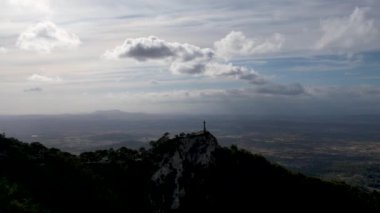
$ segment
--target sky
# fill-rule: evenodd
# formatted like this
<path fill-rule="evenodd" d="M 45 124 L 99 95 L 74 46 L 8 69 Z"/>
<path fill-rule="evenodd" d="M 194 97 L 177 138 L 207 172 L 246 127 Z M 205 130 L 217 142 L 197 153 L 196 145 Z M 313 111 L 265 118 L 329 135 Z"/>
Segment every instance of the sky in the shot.
<path fill-rule="evenodd" d="M 201 114 L 282 114 L 290 115 L 319 114 L 380 114 L 380 0 L 317 0 L 313 1 L 295 0 L 201 0 L 188 1 L 180 0 L 138 0 L 0 0 L 0 114 L 44 114 L 83 113 L 101 110 L 120 110 L 128 112 Z"/>

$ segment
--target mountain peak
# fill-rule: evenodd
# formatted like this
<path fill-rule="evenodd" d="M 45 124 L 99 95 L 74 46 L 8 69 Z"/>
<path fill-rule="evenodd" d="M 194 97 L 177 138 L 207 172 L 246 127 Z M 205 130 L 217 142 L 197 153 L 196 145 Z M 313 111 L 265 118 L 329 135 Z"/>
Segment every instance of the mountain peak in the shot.
<path fill-rule="evenodd" d="M 172 193 L 169 193 L 170 197 L 162 199 L 160 206 L 170 205 L 171 210 L 179 208 L 181 197 L 185 196 L 186 192 L 184 185 L 179 183 L 186 182 L 185 178 L 194 176 L 195 170 L 204 169 L 210 166 L 215 161 L 214 152 L 219 146 L 216 138 L 209 131 L 200 131 L 188 134 L 182 133 L 173 138 L 169 138 L 169 134 L 165 133 L 163 137 L 160 138 L 158 142 L 165 143 L 173 145 L 171 152 L 165 154 L 158 168 L 160 168 L 152 175 L 152 181 L 158 186 L 166 185 L 165 183 L 175 183 L 172 187 Z M 170 203 L 167 203 L 168 199 Z"/>

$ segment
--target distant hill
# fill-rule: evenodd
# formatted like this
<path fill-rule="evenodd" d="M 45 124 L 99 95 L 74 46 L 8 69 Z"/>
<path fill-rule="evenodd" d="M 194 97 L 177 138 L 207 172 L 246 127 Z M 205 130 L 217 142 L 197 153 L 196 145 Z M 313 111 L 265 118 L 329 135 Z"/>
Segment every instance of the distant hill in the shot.
<path fill-rule="evenodd" d="M 219 145 L 216 138 L 208 131 L 188 134 L 183 133 L 172 137 L 167 133 L 156 141 L 152 141 L 148 149 L 133 150 L 124 147 L 117 149 L 101 150 L 74 155 L 52 148 L 47 148 L 39 143 L 23 143 L 15 139 L 0 136 L 0 212 L 251 212 L 264 211 L 323 212 L 335 211 L 366 212 L 380 212 L 380 195 L 375 192 L 369 192 L 341 183 L 334 183 L 293 173 L 280 166 L 270 163 L 264 158 L 233 146 L 226 148 Z"/>

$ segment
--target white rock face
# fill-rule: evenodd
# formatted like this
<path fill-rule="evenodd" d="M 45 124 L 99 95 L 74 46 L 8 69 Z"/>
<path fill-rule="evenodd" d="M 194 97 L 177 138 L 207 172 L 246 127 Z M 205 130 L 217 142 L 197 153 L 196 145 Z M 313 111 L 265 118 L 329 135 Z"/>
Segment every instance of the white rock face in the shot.
<path fill-rule="evenodd" d="M 209 133 L 199 132 L 200 133 L 195 133 L 174 139 L 178 143 L 178 147 L 173 154 L 165 156 L 160 166 L 160 169 L 152 176 L 152 180 L 157 184 L 161 184 L 167 181 L 168 174 L 175 174 L 175 180 L 174 178 L 175 187 L 173 193 L 171 208 L 175 209 L 179 208 L 180 204 L 180 198 L 185 196 L 186 192 L 183 186 L 179 185 L 179 181 L 183 175 L 184 169 L 184 164 L 203 167 L 207 167 L 215 160 L 212 154 L 218 146 L 219 146 L 215 137 Z"/>

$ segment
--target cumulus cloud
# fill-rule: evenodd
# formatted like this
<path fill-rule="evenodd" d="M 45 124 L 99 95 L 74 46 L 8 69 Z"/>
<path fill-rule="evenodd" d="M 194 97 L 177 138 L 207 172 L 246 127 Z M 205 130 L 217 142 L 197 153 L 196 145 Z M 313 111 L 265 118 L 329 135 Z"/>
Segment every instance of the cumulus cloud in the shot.
<path fill-rule="evenodd" d="M 268 79 L 261 75 L 257 72 L 252 69 L 240 66 L 236 66 L 230 63 L 222 63 L 213 61 L 203 62 L 198 63 L 198 61 L 190 61 L 192 62 L 180 63 L 175 62 L 171 64 L 170 69 L 173 73 L 198 74 L 202 74 L 206 76 L 215 77 L 232 77 L 239 80 L 243 80 L 247 81 L 252 84 L 262 84 L 267 83 Z"/>
<path fill-rule="evenodd" d="M 258 73 L 252 69 L 240 66 L 235 66 L 230 63 L 226 64 L 216 63 L 210 63 L 206 65 L 205 71 L 205 75 L 207 75 L 213 77 L 225 76 L 226 77 L 234 77 L 237 79 L 241 80 L 245 80 L 253 84 L 264 84 L 268 82 L 268 80 L 263 76 Z"/>
<path fill-rule="evenodd" d="M 24 90 L 24 92 L 41 92 L 44 90 L 42 88 L 38 87 L 32 87 L 34 88 L 29 88 Z"/>
<path fill-rule="evenodd" d="M 197 46 L 185 43 L 169 42 L 166 41 L 153 36 L 145 37 L 133 39 L 128 39 L 121 45 L 111 50 L 106 51 L 103 56 L 107 59 L 132 58 L 138 61 L 157 60 L 166 61 L 169 65 L 170 71 L 175 74 L 193 74 L 204 75 L 214 77 L 234 77 L 240 80 L 245 80 L 254 84 L 262 84 L 266 82 L 265 78 L 252 69 L 239 66 L 235 66 L 216 57 L 214 50 L 207 48 L 201 48 Z"/>
<path fill-rule="evenodd" d="M 217 54 L 221 56 L 226 58 L 230 58 L 236 56 L 246 56 L 276 52 L 280 50 L 285 40 L 284 36 L 278 33 L 273 34 L 272 36 L 266 39 L 247 38 L 242 32 L 238 31 L 232 31 L 222 39 L 214 43 Z"/>
<path fill-rule="evenodd" d="M 144 37 L 132 39 L 133 38 L 126 39 L 124 43 L 112 50 L 107 51 L 104 55 L 107 59 L 124 58 L 132 58 L 139 61 L 142 61 L 158 59 L 169 59 L 177 61 L 191 61 L 197 59 L 209 59 L 213 57 L 214 53 L 211 49 L 207 48 L 202 48 L 189 44 L 185 43 L 183 44 L 175 42 L 168 42 L 153 36 L 148 37 Z"/>
<path fill-rule="evenodd" d="M 73 33 L 67 31 L 57 26 L 53 23 L 49 21 L 45 21 L 37 24 L 27 29 L 19 35 L 16 45 L 18 47 L 21 49 L 35 51 L 43 53 L 50 53 L 53 49 L 60 48 L 73 48 L 78 46 L 81 42 L 78 36 Z"/>
<path fill-rule="evenodd" d="M 350 16 L 346 17 L 334 18 L 323 20 L 321 22 L 321 30 L 323 34 L 319 41 L 317 42 L 316 47 L 318 49 L 331 49 L 339 51 L 359 51 L 373 46 L 372 42 L 377 42 L 379 34 L 379 30 L 375 26 L 373 20 L 366 18 L 366 12 L 368 9 L 356 7 Z"/>
<path fill-rule="evenodd" d="M 179 61 L 175 61 L 171 63 L 170 67 L 170 71 L 175 74 L 201 74 L 205 72 L 206 66 L 208 62 L 209 61 L 203 61 L 196 60 L 192 61 L 184 62 Z"/>
<path fill-rule="evenodd" d="M 59 77 L 52 77 L 36 74 L 34 74 L 29 77 L 28 78 L 29 81 L 40 82 L 53 83 L 60 82 L 63 80 Z"/>

